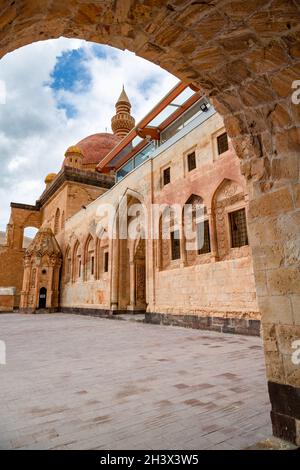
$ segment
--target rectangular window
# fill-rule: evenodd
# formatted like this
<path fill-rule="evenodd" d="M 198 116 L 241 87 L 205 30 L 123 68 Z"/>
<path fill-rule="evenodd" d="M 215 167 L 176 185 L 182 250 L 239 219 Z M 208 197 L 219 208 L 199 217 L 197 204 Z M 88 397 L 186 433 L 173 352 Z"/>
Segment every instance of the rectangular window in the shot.
<path fill-rule="evenodd" d="M 81 261 L 79 261 L 78 274 L 79 279 L 81 276 Z"/>
<path fill-rule="evenodd" d="M 195 169 L 196 167 L 196 156 L 195 152 L 193 152 L 187 155 L 188 170 L 189 172 Z"/>
<path fill-rule="evenodd" d="M 229 147 L 228 144 L 228 140 L 227 133 L 225 132 L 217 137 L 218 153 L 219 155 L 227 151 Z"/>
<path fill-rule="evenodd" d="M 244 208 L 230 213 L 229 214 L 230 225 L 231 235 L 231 245 L 233 248 L 248 245 L 247 225 L 246 222 L 246 213 Z"/>
<path fill-rule="evenodd" d="M 175 230 L 171 232 L 171 252 L 172 260 L 180 259 L 180 247 L 179 230 Z"/>
<path fill-rule="evenodd" d="M 164 168 L 163 175 L 163 184 L 164 186 L 170 183 L 170 167 L 169 167 L 165 169 Z"/>
<path fill-rule="evenodd" d="M 104 272 L 108 272 L 109 257 L 109 253 L 107 252 L 105 252 L 104 255 Z"/>
<path fill-rule="evenodd" d="M 211 252 L 210 237 L 209 221 L 205 220 L 202 226 L 202 223 L 197 224 L 197 238 L 198 254 L 202 254 L 209 253 Z"/>
<path fill-rule="evenodd" d="M 91 275 L 94 275 L 94 256 L 92 256 L 91 259 Z"/>

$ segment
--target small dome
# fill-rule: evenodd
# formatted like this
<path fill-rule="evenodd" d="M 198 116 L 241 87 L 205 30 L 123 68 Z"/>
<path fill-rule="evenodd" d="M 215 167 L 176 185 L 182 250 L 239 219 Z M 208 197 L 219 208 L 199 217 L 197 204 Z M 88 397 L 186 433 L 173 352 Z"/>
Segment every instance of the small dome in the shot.
<path fill-rule="evenodd" d="M 67 155 L 68 154 L 77 154 L 82 155 L 81 149 L 76 145 L 75 146 L 71 146 L 66 150 L 65 155 L 66 157 Z"/>
<path fill-rule="evenodd" d="M 48 184 L 52 183 L 52 182 L 55 178 L 57 176 L 56 173 L 49 173 L 45 178 L 44 182 L 46 183 L 44 184 Z"/>
<path fill-rule="evenodd" d="M 81 150 L 83 157 L 82 165 L 94 164 L 96 165 L 119 143 L 120 139 L 118 136 L 108 133 L 96 133 L 98 134 L 91 135 L 85 138 L 75 145 Z"/>

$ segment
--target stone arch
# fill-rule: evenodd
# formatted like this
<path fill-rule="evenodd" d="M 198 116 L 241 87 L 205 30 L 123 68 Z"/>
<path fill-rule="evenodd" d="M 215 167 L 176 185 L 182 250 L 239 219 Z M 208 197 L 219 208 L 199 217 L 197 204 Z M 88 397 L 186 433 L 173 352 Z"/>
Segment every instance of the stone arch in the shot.
<path fill-rule="evenodd" d="M 142 205 L 143 209 L 145 209 L 144 214 L 146 230 L 148 233 L 148 218 L 145 204 L 145 200 L 142 194 L 130 188 L 126 188 L 123 194 L 120 198 L 118 203 L 115 207 L 115 215 L 113 224 L 114 226 L 115 235 L 120 238 L 120 215 L 122 216 L 126 207 L 128 208 L 131 205 L 136 201 L 137 203 Z M 124 223 L 126 222 L 124 219 Z"/>
<path fill-rule="evenodd" d="M 20 302 L 20 308 L 26 311 L 34 311 L 40 307 L 39 302 L 39 293 L 42 287 L 48 291 L 47 299 L 43 296 L 43 308 L 58 309 L 59 286 L 59 279 L 61 263 L 61 251 L 52 231 L 50 228 L 41 228 L 38 232 L 25 253 L 23 283 Z"/>
<path fill-rule="evenodd" d="M 81 246 L 79 240 L 76 240 L 73 247 L 72 254 L 72 281 L 74 282 L 82 277 L 82 259 Z"/>
<path fill-rule="evenodd" d="M 300 392 L 299 372 L 296 365 L 291 365 L 289 359 L 293 352 L 290 346 L 286 351 L 285 333 L 289 330 L 290 344 L 300 337 L 299 316 L 299 240 L 298 217 L 300 202 L 299 167 L 300 131 L 300 115 L 296 92 L 292 87 L 300 75 L 299 47 L 300 7 L 299 2 L 279 0 L 246 2 L 237 1 L 211 2 L 191 2 L 171 0 L 136 2 L 117 0 L 112 4 L 109 0 L 80 2 L 74 0 L 33 3 L 27 0 L 21 2 L 12 2 L 3 10 L 0 55 L 35 41 L 63 36 L 76 37 L 130 50 L 162 67 L 188 83 L 192 83 L 204 90 L 224 119 L 226 128 L 241 162 L 241 170 L 248 182 L 249 204 L 249 233 L 252 249 L 259 304 L 262 314 L 268 379 L 273 409 L 272 418 L 276 435 L 299 443 L 300 433 L 294 405 L 287 406 Z M 284 308 L 278 312 L 278 295 Z M 20 248 L 19 238 L 16 234 L 14 243 Z"/>
<path fill-rule="evenodd" d="M 71 278 L 72 262 L 71 250 L 70 245 L 67 245 L 64 256 L 64 282 L 66 283 L 70 282 Z"/>
<path fill-rule="evenodd" d="M 41 226 L 41 216 L 40 211 L 36 210 L 36 207 L 24 204 L 11 203 L 11 213 L 9 223 L 7 226 L 7 243 L 10 248 L 17 249 L 22 249 L 24 238 L 24 230 L 27 228 L 32 227 L 38 230 Z"/>
<path fill-rule="evenodd" d="M 23 241 L 22 248 L 25 249 L 27 248 L 34 237 L 38 231 L 38 230 L 36 227 L 28 226 L 27 227 L 23 229 Z"/>
<path fill-rule="evenodd" d="M 162 210 L 159 219 L 159 232 L 157 256 L 157 260 L 158 268 L 163 270 L 172 267 L 178 267 L 182 258 L 182 210 L 181 206 L 166 205 Z"/>
<path fill-rule="evenodd" d="M 206 263 L 211 261 L 211 232 L 212 234 L 210 216 L 203 199 L 200 195 L 192 194 L 187 200 L 184 205 L 183 209 L 182 226 L 183 224 L 182 238 L 183 236 L 182 245 L 182 252 L 183 264 L 189 266 L 202 263 Z"/>
<path fill-rule="evenodd" d="M 108 231 L 103 225 L 99 231 L 98 230 L 98 235 L 96 241 L 96 278 L 99 279 L 103 276 L 103 274 L 109 272 L 109 268 L 112 246 L 112 240 L 109 239 Z"/>
<path fill-rule="evenodd" d="M 111 244 L 112 248 L 110 251 L 112 256 L 111 265 L 112 272 L 111 289 L 111 302 L 112 308 L 138 310 L 142 307 L 137 304 L 136 287 L 136 282 L 138 278 L 137 267 L 134 250 L 137 239 L 144 238 L 148 231 L 148 221 L 147 212 L 144 203 L 144 197 L 139 193 L 129 188 L 127 188 L 120 199 L 117 208 L 114 222 L 116 235 Z M 144 243 L 145 247 L 144 252 L 144 273 L 146 273 L 147 265 L 147 244 Z M 141 232 L 138 226 L 144 226 L 143 236 L 141 238 Z M 138 275 L 142 275 L 140 270 Z"/>
<path fill-rule="evenodd" d="M 84 272 L 83 273 L 85 282 L 86 281 L 94 279 L 95 279 L 95 264 L 96 266 L 95 254 L 96 250 L 94 237 L 90 234 L 89 233 L 84 244 L 83 263 L 83 268 Z"/>

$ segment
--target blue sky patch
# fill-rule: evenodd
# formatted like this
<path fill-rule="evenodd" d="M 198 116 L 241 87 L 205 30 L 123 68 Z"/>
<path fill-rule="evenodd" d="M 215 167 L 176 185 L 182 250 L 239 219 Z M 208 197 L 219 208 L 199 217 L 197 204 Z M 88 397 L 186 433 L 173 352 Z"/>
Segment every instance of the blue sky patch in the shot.
<path fill-rule="evenodd" d="M 64 90 L 78 93 L 87 91 L 91 83 L 91 77 L 87 68 L 86 63 L 88 59 L 83 48 L 79 48 L 62 52 L 60 56 L 57 57 L 57 61 L 53 70 L 50 76 L 50 87 L 55 90 Z"/>
<path fill-rule="evenodd" d="M 159 78 L 153 77 L 145 79 L 145 80 L 138 84 L 138 89 L 143 92 L 146 96 L 150 94 L 151 92 L 152 87 L 157 83 L 158 79 Z"/>
<path fill-rule="evenodd" d="M 58 109 L 64 109 L 67 117 L 69 119 L 75 118 L 77 116 L 78 112 L 75 106 L 65 101 L 61 100 L 59 100 L 57 106 Z"/>
<path fill-rule="evenodd" d="M 107 57 L 107 46 L 105 46 L 97 44 L 93 44 L 92 49 L 93 54 L 98 58 L 101 59 L 106 59 Z"/>
<path fill-rule="evenodd" d="M 50 75 L 50 81 L 45 84 L 53 90 L 57 103 L 57 108 L 65 110 L 67 118 L 70 119 L 76 117 L 77 113 L 76 107 L 65 99 L 64 99 L 59 96 L 59 92 L 64 91 L 78 94 L 88 92 L 90 89 L 92 79 L 88 70 L 87 65 L 88 58 L 84 49 L 82 48 L 64 51 L 57 57 L 55 66 Z"/>

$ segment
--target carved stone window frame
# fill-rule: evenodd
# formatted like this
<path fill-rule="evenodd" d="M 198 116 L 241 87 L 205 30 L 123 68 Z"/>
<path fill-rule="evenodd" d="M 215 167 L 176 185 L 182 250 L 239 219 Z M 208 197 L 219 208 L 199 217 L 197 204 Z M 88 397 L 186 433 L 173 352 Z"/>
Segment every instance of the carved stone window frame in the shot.
<path fill-rule="evenodd" d="M 245 252 L 245 255 L 247 255 L 250 249 L 249 244 L 248 245 L 244 245 L 241 247 L 232 247 L 232 238 L 230 222 L 230 218 L 229 214 L 236 211 L 241 209 L 245 209 L 246 218 L 247 232 L 248 233 L 249 233 L 248 228 L 248 221 L 247 206 L 246 202 L 244 197 L 244 199 L 236 202 L 228 206 L 226 206 L 224 211 L 225 215 L 226 234 L 228 238 L 229 248 L 228 254 L 230 258 L 235 258 L 237 254 L 241 252 L 241 251 Z"/>
<path fill-rule="evenodd" d="M 211 139 L 212 151 L 213 157 L 213 161 L 214 161 L 218 160 L 227 156 L 227 151 L 228 153 L 229 149 L 225 152 L 221 154 L 219 154 L 218 149 L 218 137 L 224 133 L 226 133 L 227 132 L 224 126 L 223 126 L 213 133 L 212 132 Z M 230 146 L 230 138 L 227 133 L 228 143 Z"/>
<path fill-rule="evenodd" d="M 197 144 L 187 149 L 189 150 L 184 151 L 183 156 L 183 161 L 184 175 L 185 177 L 190 174 L 194 174 L 192 173 L 199 168 L 198 153 L 197 148 Z M 195 154 L 196 166 L 193 170 L 189 171 L 188 166 L 188 156 L 195 151 Z"/>
<path fill-rule="evenodd" d="M 172 182 L 172 164 L 171 160 L 167 162 L 162 166 L 160 168 L 160 185 L 161 189 L 163 189 L 169 186 Z M 170 181 L 168 184 L 164 184 L 164 171 L 169 168 L 170 168 Z"/>

